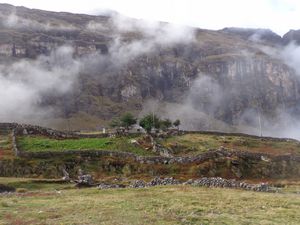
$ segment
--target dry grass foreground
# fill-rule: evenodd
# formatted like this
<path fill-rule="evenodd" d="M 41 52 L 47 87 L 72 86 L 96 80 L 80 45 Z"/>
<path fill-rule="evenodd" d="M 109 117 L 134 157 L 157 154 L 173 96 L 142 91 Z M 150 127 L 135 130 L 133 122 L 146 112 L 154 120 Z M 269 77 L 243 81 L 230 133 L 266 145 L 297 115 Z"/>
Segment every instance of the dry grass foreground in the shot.
<path fill-rule="evenodd" d="M 300 203 L 299 186 L 291 192 L 275 193 L 260 193 L 240 190 L 183 186 L 173 186 L 155 187 L 143 189 L 121 189 L 99 190 L 95 188 L 87 189 L 66 189 L 66 186 L 51 186 L 41 186 L 26 192 L 0 196 L 0 224 L 16 224 L 20 225 L 31 224 L 92 224 L 99 225 L 112 224 L 116 225 L 155 224 L 233 224 L 300 224 Z"/>

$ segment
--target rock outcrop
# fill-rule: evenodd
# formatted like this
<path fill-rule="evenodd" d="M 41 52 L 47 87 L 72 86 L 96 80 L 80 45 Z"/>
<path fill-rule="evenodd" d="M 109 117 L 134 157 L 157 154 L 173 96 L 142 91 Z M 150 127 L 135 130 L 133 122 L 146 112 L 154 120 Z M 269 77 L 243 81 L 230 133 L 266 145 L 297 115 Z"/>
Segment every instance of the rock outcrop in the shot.
<path fill-rule="evenodd" d="M 291 30 L 283 36 L 283 40 L 284 44 L 288 44 L 292 42 L 294 42 L 294 43 L 299 45 L 300 43 L 300 30 Z"/>

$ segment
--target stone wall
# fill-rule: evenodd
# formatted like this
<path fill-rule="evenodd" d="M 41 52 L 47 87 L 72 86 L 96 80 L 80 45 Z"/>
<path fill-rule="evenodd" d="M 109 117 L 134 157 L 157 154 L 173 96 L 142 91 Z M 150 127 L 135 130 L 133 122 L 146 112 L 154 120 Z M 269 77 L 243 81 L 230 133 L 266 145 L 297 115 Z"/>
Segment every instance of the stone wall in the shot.
<path fill-rule="evenodd" d="M 74 132 L 67 132 L 55 130 L 54 129 L 37 126 L 24 124 L 10 123 L 0 123 L 0 132 L 10 132 L 14 130 L 16 135 L 18 136 L 27 135 L 40 135 L 56 139 L 66 139 L 71 138 L 69 139 L 80 138 L 95 138 L 99 137 L 99 138 L 103 137 L 107 137 L 111 135 L 112 134 L 105 133 L 107 134 L 82 134 Z"/>
<path fill-rule="evenodd" d="M 178 133 L 178 135 L 193 134 L 206 134 L 210 135 L 227 136 L 235 136 L 246 137 L 253 138 L 257 139 L 266 140 L 277 142 L 280 142 L 297 141 L 297 140 L 289 138 L 279 138 L 260 136 L 252 135 L 241 133 L 228 133 L 213 131 L 184 131 L 180 130 Z"/>
<path fill-rule="evenodd" d="M 177 180 L 172 177 L 160 178 L 162 177 L 156 177 L 147 183 L 143 180 L 136 180 L 132 181 L 130 185 L 128 186 L 120 184 L 116 184 L 100 183 L 98 186 L 99 189 L 126 188 L 124 187 L 135 188 L 143 188 L 156 186 L 177 185 L 187 185 L 198 186 L 211 187 L 226 188 L 241 189 L 254 191 L 265 192 L 276 192 L 279 190 L 265 183 L 252 184 L 244 182 L 241 182 L 234 179 L 226 179 L 219 177 L 205 177 L 198 179 L 190 179 L 184 182 Z"/>

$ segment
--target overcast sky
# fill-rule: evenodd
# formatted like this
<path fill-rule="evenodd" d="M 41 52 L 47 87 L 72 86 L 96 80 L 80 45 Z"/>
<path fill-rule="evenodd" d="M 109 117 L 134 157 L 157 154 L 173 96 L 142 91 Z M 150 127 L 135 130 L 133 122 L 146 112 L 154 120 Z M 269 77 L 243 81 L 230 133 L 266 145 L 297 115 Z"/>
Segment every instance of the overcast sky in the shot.
<path fill-rule="evenodd" d="M 75 0 L 71 1 L 63 0 L 7 0 L 1 2 L 15 5 L 41 9 L 52 11 L 63 11 L 79 13 L 96 14 L 107 9 L 116 11 L 126 16 L 151 20 L 156 20 L 163 21 L 209 29 L 220 29 L 226 27 L 270 28 L 275 32 L 282 35 L 291 29 L 300 29 L 300 0 Z"/>

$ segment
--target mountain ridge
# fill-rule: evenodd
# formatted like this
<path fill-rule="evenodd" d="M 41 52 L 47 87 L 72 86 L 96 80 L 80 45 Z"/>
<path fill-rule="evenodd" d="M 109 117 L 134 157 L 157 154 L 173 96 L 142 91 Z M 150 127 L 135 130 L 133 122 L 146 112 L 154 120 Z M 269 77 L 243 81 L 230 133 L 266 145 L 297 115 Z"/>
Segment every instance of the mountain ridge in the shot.
<path fill-rule="evenodd" d="M 46 89 L 36 91 L 37 99 L 29 99 L 27 104 L 39 112 L 51 108 L 51 114 L 41 119 L 36 116 L 29 121 L 65 129 L 70 125 L 74 130 L 86 127 L 93 128 L 125 111 L 131 111 L 137 115 L 153 110 L 157 111 L 162 117 L 181 118 L 185 129 L 230 129 L 241 128 L 243 123 L 257 128 L 257 115 L 262 117 L 266 128 L 284 113 L 288 112 L 293 121 L 299 110 L 299 82 L 296 68 L 290 65 L 291 60 L 284 60 L 283 54 L 288 43 L 299 41 L 298 36 L 286 34 L 282 38 L 269 30 L 259 29 L 226 28 L 216 31 L 186 27 L 177 27 L 167 23 L 147 24 L 142 21 L 118 16 L 112 17 L 53 12 L 16 7 L 0 4 L 1 27 L 0 48 L 0 62 L 11 77 L 15 77 L 16 64 L 26 62 L 30 64 L 29 68 L 45 73 L 50 71 L 49 77 L 56 76 L 58 71 L 65 73 L 73 72 L 75 77 L 67 76 L 72 81 L 68 90 L 48 91 L 57 89 L 58 84 L 67 80 L 65 79 Z M 24 116 L 14 117 L 4 111 L 2 119 L 21 122 Z M 29 109 L 27 117 L 32 114 Z M 70 68 L 63 64 L 64 60 Z"/>

